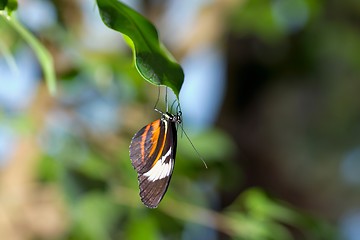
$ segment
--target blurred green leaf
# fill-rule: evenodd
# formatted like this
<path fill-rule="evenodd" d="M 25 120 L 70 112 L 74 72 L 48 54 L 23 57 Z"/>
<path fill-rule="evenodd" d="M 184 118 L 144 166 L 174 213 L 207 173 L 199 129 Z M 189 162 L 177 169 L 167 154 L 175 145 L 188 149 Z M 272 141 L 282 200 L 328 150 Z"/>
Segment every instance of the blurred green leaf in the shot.
<path fill-rule="evenodd" d="M 32 134 L 35 129 L 34 123 L 28 115 L 19 115 L 15 117 L 11 118 L 7 117 L 5 113 L 2 111 L 0 111 L 0 124 L 2 124 L 10 127 L 20 134 Z"/>
<path fill-rule="evenodd" d="M 156 223 L 156 219 L 148 216 L 137 216 L 136 218 L 132 218 L 128 223 L 128 227 L 125 231 L 125 237 L 124 239 L 132 240 L 145 239 L 150 240 L 154 240 L 159 239 L 160 233 L 159 235 L 158 229 L 159 229 Z"/>
<path fill-rule="evenodd" d="M 0 0 L 0 10 L 5 10 L 5 8 L 7 9 L 9 14 L 11 14 L 11 12 L 16 10 L 18 5 L 17 0 Z"/>
<path fill-rule="evenodd" d="M 113 202 L 109 196 L 102 193 L 93 192 L 84 196 L 78 204 L 74 208 L 75 220 L 76 222 L 74 226 L 75 230 L 74 236 L 72 236 L 72 239 L 81 239 L 98 240 L 102 240 L 111 239 L 111 236 L 109 236 L 110 229 L 115 223 L 118 212 L 116 211 L 117 207 Z"/>
<path fill-rule="evenodd" d="M 49 90 L 52 95 L 54 95 L 56 91 L 56 78 L 54 68 L 53 60 L 51 55 L 48 51 L 36 37 L 25 28 L 21 24 L 21 23 L 16 20 L 16 18 L 0 14 L 0 16 L 4 18 L 14 30 L 16 30 L 20 35 L 30 46 L 33 50 L 37 57 L 42 68 L 44 72 L 44 76 Z"/>
<path fill-rule="evenodd" d="M 293 210 L 288 207 L 282 205 L 268 198 L 264 192 L 260 189 L 254 188 L 245 192 L 241 197 L 243 202 L 245 206 L 251 213 L 253 215 L 260 219 L 275 219 L 279 221 L 288 222 L 292 222 L 296 219 L 297 215 Z"/>
<path fill-rule="evenodd" d="M 263 0 L 250 0 L 252 1 L 247 1 L 243 4 L 239 4 L 238 8 L 234 8 L 232 14 L 230 23 L 237 31 L 248 34 L 253 34 L 257 35 L 261 37 L 265 40 L 275 40 L 284 35 L 284 29 L 276 23 L 272 11 L 271 1 Z"/>
<path fill-rule="evenodd" d="M 128 43 L 131 41 L 130 46 L 132 47 L 134 55 L 136 68 L 143 78 L 154 85 L 164 85 L 172 89 L 176 96 L 178 97 L 181 87 L 183 83 L 184 75 L 183 71 L 180 65 L 176 63 L 172 56 L 168 52 L 159 42 L 158 34 L 155 28 L 148 20 L 138 13 L 117 0 L 97 0 L 100 14 L 103 21 L 108 27 L 124 34 Z"/>
<path fill-rule="evenodd" d="M 286 208 L 266 197 L 266 195 L 259 189 L 255 188 L 247 191 L 240 195 L 240 197 L 236 199 L 226 211 L 225 214 L 232 217 L 235 220 L 233 228 L 237 231 L 241 239 L 292 239 L 289 231 L 285 226 L 280 223 L 291 218 L 290 222 L 296 218 L 296 214 L 289 209 Z"/>
<path fill-rule="evenodd" d="M 257 219 L 252 216 L 248 216 L 239 212 L 230 212 L 225 214 L 233 219 L 231 228 L 234 230 L 234 235 L 235 239 L 248 240 L 256 240 L 260 239 L 265 240 L 277 240 L 279 239 L 284 240 L 288 240 L 292 239 L 290 234 L 285 227 L 276 222 L 263 219 Z"/>
<path fill-rule="evenodd" d="M 79 168 L 79 172 L 80 171 L 85 174 L 89 177 L 96 179 L 106 179 L 108 176 L 110 168 L 110 166 L 107 162 L 102 159 L 100 159 L 96 156 L 89 154 L 87 160 L 83 162 Z"/>
<path fill-rule="evenodd" d="M 4 10 L 7 5 L 7 2 L 9 1 L 5 0 L 0 0 L 0 10 Z"/>
<path fill-rule="evenodd" d="M 228 135 L 222 131 L 214 129 L 210 129 L 212 130 L 205 131 L 200 134 L 194 136 L 190 136 L 190 139 L 194 146 L 195 147 L 191 146 L 190 141 L 184 136 L 181 137 L 181 132 L 178 134 L 180 135 L 179 140 L 179 146 L 181 145 L 182 150 L 181 151 L 189 157 L 198 157 L 195 152 L 194 147 L 197 148 L 196 149 L 206 161 L 218 160 L 222 160 L 227 157 L 232 155 L 235 151 L 235 146 L 232 140 L 229 135 Z"/>
<path fill-rule="evenodd" d="M 53 182 L 59 180 L 63 171 L 64 171 L 63 167 L 61 163 L 55 159 L 49 156 L 43 156 L 40 160 L 37 166 L 37 177 L 42 181 L 49 182 Z"/>
<path fill-rule="evenodd" d="M 224 213 L 234 219 L 233 227 L 241 238 L 239 239 L 293 239 L 287 226 L 290 226 L 294 229 L 301 229 L 301 233 L 305 235 L 302 239 L 338 239 L 335 229 L 328 224 L 320 220 L 301 212 L 301 211 L 278 201 L 272 199 L 267 196 L 264 191 L 258 188 L 252 188 L 242 193 L 229 207 Z"/>
<path fill-rule="evenodd" d="M 8 46 L 2 42 L 0 40 L 0 52 L 8 65 L 11 71 L 15 73 L 19 73 L 19 69 L 16 63 L 15 59 L 10 50 Z M 1 20 L 0 23 L 0 28 L 4 27 L 3 26 L 1 23 L 3 22 Z M 6 32 L 6 29 L 5 31 L 1 31 L 0 34 L 0 36 L 2 32 Z"/>

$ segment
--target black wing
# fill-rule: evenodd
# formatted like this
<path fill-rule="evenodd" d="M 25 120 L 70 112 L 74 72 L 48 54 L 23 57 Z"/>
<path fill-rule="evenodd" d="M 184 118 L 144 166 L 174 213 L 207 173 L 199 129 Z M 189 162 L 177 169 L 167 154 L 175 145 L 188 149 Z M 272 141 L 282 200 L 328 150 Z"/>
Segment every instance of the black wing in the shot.
<path fill-rule="evenodd" d="M 140 191 L 140 196 L 143 203 L 150 208 L 156 208 L 162 199 L 167 190 L 172 174 L 174 167 L 177 143 L 177 136 L 175 122 L 169 121 L 165 119 L 159 119 L 141 129 L 134 137 L 130 146 L 130 156 L 134 169 L 137 171 Z"/>

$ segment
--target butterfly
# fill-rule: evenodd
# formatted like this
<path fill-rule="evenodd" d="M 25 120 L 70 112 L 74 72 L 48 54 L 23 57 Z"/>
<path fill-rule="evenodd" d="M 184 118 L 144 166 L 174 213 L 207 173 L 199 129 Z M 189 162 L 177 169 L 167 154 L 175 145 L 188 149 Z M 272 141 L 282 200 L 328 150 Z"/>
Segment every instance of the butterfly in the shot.
<path fill-rule="evenodd" d="M 137 173 L 141 200 L 148 208 L 156 208 L 164 196 L 166 192 L 170 182 L 174 167 L 177 144 L 177 124 L 181 124 L 182 120 L 181 110 L 175 115 L 168 112 L 163 113 L 160 110 L 154 109 L 162 114 L 160 118 L 145 126 L 135 134 L 131 141 L 129 149 L 130 151 L 130 157 L 132 165 Z"/>

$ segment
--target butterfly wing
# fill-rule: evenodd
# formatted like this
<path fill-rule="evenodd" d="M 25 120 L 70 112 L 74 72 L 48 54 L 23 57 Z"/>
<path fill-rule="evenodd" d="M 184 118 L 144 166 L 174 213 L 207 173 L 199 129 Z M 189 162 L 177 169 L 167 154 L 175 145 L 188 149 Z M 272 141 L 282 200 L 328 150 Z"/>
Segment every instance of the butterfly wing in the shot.
<path fill-rule="evenodd" d="M 137 171 L 140 191 L 140 196 L 142 201 L 147 207 L 156 208 L 160 202 L 167 190 L 171 177 L 173 171 L 176 152 L 177 140 L 176 127 L 174 122 L 164 119 L 159 119 L 147 125 L 134 135 L 130 145 L 130 157 L 133 167 Z"/>

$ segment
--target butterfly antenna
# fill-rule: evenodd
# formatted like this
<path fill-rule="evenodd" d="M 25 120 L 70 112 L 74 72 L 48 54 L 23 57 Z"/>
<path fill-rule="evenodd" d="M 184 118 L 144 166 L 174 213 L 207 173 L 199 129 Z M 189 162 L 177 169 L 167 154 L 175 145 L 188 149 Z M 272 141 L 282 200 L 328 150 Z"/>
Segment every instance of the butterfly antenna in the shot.
<path fill-rule="evenodd" d="M 200 158 L 204 165 L 207 170 L 208 168 L 208 167 L 204 159 L 201 155 L 197 150 L 187 134 L 184 130 L 183 126 L 181 125 L 183 124 L 180 124 L 181 130 L 182 128 L 182 133 L 184 133 L 184 134 L 190 143 L 193 148 L 197 154 L 199 158 Z"/>
<path fill-rule="evenodd" d="M 162 111 L 156 108 L 154 108 L 154 110 L 162 115 L 164 114 Z"/>

